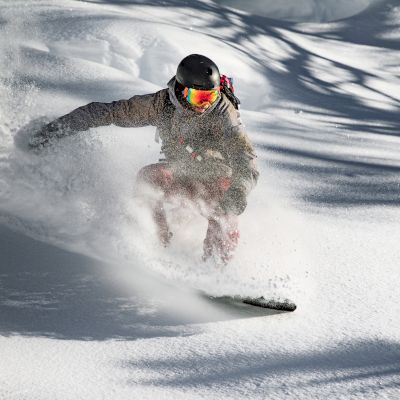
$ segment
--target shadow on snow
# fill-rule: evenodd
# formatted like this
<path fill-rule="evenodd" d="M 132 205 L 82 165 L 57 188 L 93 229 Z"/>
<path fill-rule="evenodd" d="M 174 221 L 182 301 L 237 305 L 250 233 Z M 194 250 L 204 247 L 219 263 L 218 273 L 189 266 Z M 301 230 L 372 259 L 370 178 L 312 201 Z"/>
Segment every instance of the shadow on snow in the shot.
<path fill-rule="evenodd" d="M 286 389 L 295 391 L 308 390 L 312 387 L 317 388 L 328 384 L 334 392 L 334 384 L 339 384 L 342 389 L 345 382 L 352 382 L 352 392 L 375 393 L 384 388 L 400 389 L 400 345 L 394 342 L 382 340 L 368 340 L 349 343 L 338 343 L 334 349 L 318 350 L 308 353 L 293 354 L 263 353 L 247 351 L 219 351 L 214 355 L 201 355 L 197 354 L 196 359 L 180 357 L 170 357 L 166 359 L 141 360 L 129 361 L 123 364 L 135 369 L 146 366 L 150 376 L 160 376 L 144 382 L 163 387 L 201 387 L 213 385 L 224 385 L 229 382 L 236 383 L 239 378 L 244 385 L 246 381 L 267 385 L 269 395 L 273 395 L 274 389 L 281 391 L 282 380 L 287 376 L 286 382 Z M 277 384 L 274 388 L 275 377 L 279 377 Z M 301 380 L 297 379 L 296 374 L 301 375 Z M 164 371 L 174 371 L 165 375 Z"/>
<path fill-rule="evenodd" d="M 148 337 L 184 335 L 179 328 L 179 321 L 174 321 L 171 316 L 160 315 L 156 312 L 152 313 L 151 306 L 139 298 L 124 296 L 103 277 L 101 264 L 92 259 L 57 248 L 51 245 L 39 242 L 0 226 L 0 242 L 1 254 L 0 277 L 0 335 L 12 335 L 37 336 L 61 339 L 92 340 L 121 339 L 134 339 Z M 144 312 L 147 307 L 150 311 Z"/>

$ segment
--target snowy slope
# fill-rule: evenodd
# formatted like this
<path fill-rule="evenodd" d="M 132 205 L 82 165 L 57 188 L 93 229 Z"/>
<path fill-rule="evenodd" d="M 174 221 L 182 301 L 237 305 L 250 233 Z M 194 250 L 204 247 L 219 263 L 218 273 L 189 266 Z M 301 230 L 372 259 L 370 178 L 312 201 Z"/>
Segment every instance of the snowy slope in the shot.
<path fill-rule="evenodd" d="M 400 395 L 399 246 L 400 158 L 399 119 L 400 97 L 400 3 L 396 1 L 358 1 L 346 3 L 303 1 L 304 9 L 292 1 L 255 3 L 224 1 L 106 1 L 39 0 L 30 2 L 1 0 L 0 9 L 0 399 L 112 399 L 331 398 L 397 399 Z M 191 52 L 205 53 L 217 62 L 223 72 L 234 77 L 248 131 L 256 145 L 262 177 L 241 220 L 242 241 L 235 260 L 224 271 L 200 262 L 205 220 L 181 214 L 171 250 L 159 249 L 149 217 L 135 198 L 134 177 L 140 167 L 157 159 L 159 150 L 152 128 L 128 129 L 104 127 L 66 139 L 37 155 L 26 150 L 27 137 L 42 123 L 90 101 L 109 101 L 161 89 L 173 74 L 180 59 Z M 291 297 L 300 306 L 295 313 L 266 316 L 224 309 L 197 296 L 196 288 L 219 294 L 260 294 Z"/>

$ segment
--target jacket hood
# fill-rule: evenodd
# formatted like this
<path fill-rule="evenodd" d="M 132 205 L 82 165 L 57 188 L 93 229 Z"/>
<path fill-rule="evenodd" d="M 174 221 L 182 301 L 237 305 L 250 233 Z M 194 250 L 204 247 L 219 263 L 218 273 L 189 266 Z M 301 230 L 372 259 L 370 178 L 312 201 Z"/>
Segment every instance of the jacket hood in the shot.
<path fill-rule="evenodd" d="M 199 113 L 195 111 L 190 109 L 189 107 L 185 107 L 179 100 L 176 95 L 175 89 L 176 83 L 176 78 L 174 75 L 167 84 L 169 95 L 170 100 L 172 103 L 176 108 L 178 110 L 183 113 L 186 113 L 192 116 L 195 114 L 199 116 L 203 116 L 210 113 L 217 105 L 221 100 L 221 98 L 213 104 L 207 109 L 202 113 Z"/>

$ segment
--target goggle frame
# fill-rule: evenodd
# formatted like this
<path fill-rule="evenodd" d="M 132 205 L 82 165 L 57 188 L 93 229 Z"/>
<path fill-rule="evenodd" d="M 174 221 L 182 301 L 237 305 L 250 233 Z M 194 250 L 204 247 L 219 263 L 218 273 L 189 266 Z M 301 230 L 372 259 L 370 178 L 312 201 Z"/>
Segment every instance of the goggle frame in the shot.
<path fill-rule="evenodd" d="M 183 95 L 190 105 L 196 108 L 202 109 L 206 109 L 213 105 L 220 97 L 220 88 L 213 89 L 207 90 L 202 90 L 193 88 L 185 87 L 183 91 Z"/>

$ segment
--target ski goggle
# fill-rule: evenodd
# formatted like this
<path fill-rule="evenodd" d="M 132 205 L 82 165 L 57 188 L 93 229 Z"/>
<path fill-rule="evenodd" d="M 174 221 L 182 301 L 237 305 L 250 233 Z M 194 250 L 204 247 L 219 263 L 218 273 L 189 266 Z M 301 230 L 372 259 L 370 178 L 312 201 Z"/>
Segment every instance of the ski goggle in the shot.
<path fill-rule="evenodd" d="M 183 90 L 183 95 L 190 104 L 195 107 L 200 108 L 206 109 L 219 99 L 220 93 L 219 89 L 204 90 L 200 90 L 192 88 L 185 87 L 184 92 Z"/>

